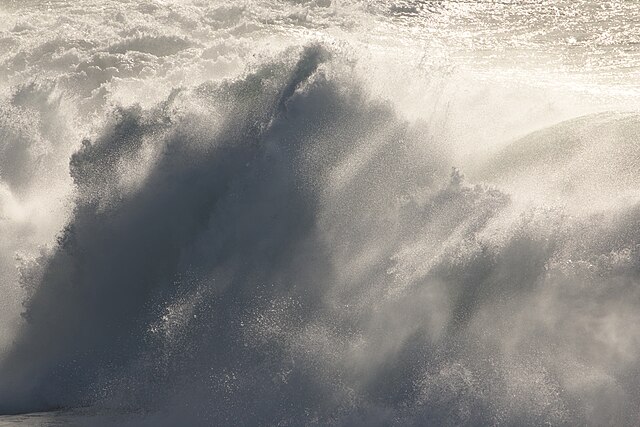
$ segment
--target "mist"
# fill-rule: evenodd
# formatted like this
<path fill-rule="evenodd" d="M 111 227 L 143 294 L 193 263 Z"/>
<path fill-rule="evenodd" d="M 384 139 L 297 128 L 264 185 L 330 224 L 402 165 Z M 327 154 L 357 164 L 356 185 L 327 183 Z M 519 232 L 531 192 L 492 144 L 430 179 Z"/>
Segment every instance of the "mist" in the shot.
<path fill-rule="evenodd" d="M 192 1 L 0 3 L 0 398 L 0 425 L 73 425 L 635 425 L 640 417 L 640 311 L 640 212 L 637 86 L 631 83 L 637 59 L 636 32 L 626 24 L 637 21 L 640 9 L 624 2 L 531 4 L 316 1 L 300 2 L 258 1 L 233 4 Z"/>

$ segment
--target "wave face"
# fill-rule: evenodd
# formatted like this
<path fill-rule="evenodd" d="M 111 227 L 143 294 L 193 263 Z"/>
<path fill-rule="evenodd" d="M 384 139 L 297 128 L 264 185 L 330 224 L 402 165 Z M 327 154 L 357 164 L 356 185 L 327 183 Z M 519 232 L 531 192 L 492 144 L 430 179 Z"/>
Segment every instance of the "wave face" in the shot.
<path fill-rule="evenodd" d="M 602 67 L 566 82 L 538 70 L 544 55 L 567 56 L 543 4 L 499 5 L 480 2 L 404 2 L 375 4 L 316 0 L 309 2 L 258 2 L 234 5 L 200 2 L 88 2 L 79 6 L 53 1 L 4 4 L 0 60 L 0 283 L 0 415 L 66 410 L 65 422 L 104 425 L 636 425 L 640 414 L 640 274 L 640 202 L 637 139 L 640 115 L 626 111 L 637 99 L 635 87 L 620 87 L 628 67 L 611 46 L 627 43 L 616 22 L 632 13 L 624 2 L 600 9 L 588 2 L 557 3 L 554 11 L 567 17 L 566 27 L 587 34 L 579 40 L 560 38 L 576 48 L 567 69 L 581 64 L 590 48 L 604 52 Z M 485 33 L 483 40 L 502 52 L 522 54 L 520 38 L 532 41 L 526 62 L 483 57 L 486 46 L 446 47 L 440 43 L 463 31 Z M 525 16 L 533 9 L 542 15 L 505 37 L 494 16 Z M 591 38 L 592 22 L 569 12 L 584 12 L 600 25 L 607 9 L 612 23 L 609 41 Z M 412 27 L 431 32 L 432 40 L 412 36 Z"/>

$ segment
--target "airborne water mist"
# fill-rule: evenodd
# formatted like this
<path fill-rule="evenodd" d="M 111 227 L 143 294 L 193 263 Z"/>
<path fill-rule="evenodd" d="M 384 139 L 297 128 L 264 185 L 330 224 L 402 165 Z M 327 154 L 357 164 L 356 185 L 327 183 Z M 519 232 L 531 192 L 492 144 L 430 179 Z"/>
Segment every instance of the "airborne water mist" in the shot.
<path fill-rule="evenodd" d="M 640 414 L 640 256 L 640 203 L 638 87 L 624 84 L 637 60 L 639 35 L 622 23 L 639 20 L 640 11 L 624 2 L 572 2 L 505 4 L 477 2 L 246 2 L 232 6 L 213 2 L 152 0 L 139 2 L 14 2 L 0 3 L 0 234 L 0 423 L 117 425 L 636 425 Z"/>

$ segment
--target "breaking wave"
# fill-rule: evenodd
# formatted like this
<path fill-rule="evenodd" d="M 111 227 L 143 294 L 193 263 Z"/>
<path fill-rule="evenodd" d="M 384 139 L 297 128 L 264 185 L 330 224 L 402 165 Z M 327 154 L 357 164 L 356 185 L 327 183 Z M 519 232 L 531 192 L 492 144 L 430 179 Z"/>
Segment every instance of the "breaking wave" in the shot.
<path fill-rule="evenodd" d="M 186 37 L 125 33 L 124 40 L 78 56 L 76 42 L 52 49 L 60 66 L 75 60 L 74 73 L 12 86 L 0 107 L 0 232 L 9 237 L 0 246 L 0 278 L 21 288 L 6 287 L 4 305 L 23 299 L 21 321 L 5 314 L 0 369 L 0 414 L 81 408 L 128 413 L 132 424 L 167 425 L 539 425 L 544 424 L 633 425 L 640 417 L 640 320 L 640 207 L 637 137 L 640 121 L 636 113 L 593 114 L 540 129 L 458 170 L 460 159 L 436 121 L 409 120 L 393 102 L 373 93 L 339 45 L 318 42 L 258 60 L 247 74 L 175 87 L 156 102 L 107 102 L 104 93 L 116 75 L 140 78 L 142 71 L 122 66 L 126 58 L 156 64 L 145 73 L 157 73 L 166 57 L 186 54 L 200 42 Z M 239 25 L 244 10 L 224 7 L 208 14 L 216 29 Z M 104 110 L 98 129 L 87 132 L 80 122 Z M 82 99 L 80 113 L 68 105 L 69 87 Z M 410 17 L 419 11 L 400 5 L 391 12 Z M 223 46 L 205 48 L 213 56 L 229 54 Z M 166 17 L 189 26 L 183 15 Z"/>

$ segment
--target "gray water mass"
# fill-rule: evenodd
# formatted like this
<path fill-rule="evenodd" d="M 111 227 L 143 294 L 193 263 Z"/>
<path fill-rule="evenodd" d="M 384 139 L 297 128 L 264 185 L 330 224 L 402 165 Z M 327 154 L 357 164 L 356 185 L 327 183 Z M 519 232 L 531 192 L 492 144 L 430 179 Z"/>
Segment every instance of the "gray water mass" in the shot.
<path fill-rule="evenodd" d="M 528 1 L 218 0 L 0 0 L 0 426 L 139 426 L 325 426 L 520 426 L 555 425 L 632 426 L 640 424 L 640 6 L 633 1 L 552 0 Z"/>

